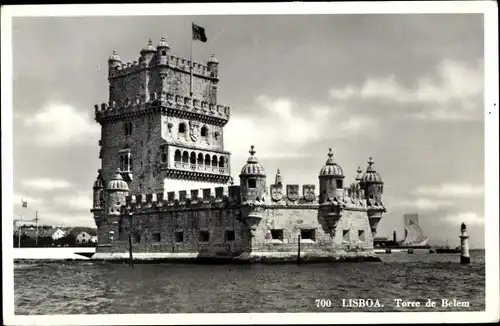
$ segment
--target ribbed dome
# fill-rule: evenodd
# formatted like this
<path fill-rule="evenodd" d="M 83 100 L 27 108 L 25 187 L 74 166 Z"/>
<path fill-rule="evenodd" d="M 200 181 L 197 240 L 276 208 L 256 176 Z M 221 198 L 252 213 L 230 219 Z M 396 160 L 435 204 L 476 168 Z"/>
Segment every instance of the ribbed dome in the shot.
<path fill-rule="evenodd" d="M 152 42 L 151 38 L 150 38 L 147 46 L 141 50 L 141 54 L 152 52 L 156 52 L 157 51 L 156 47 L 152 44 Z"/>
<path fill-rule="evenodd" d="M 241 171 L 241 175 L 265 176 L 265 171 L 261 164 L 258 163 L 258 159 L 253 155 L 257 152 L 254 149 L 254 145 L 252 145 L 250 151 L 248 152 L 252 155 L 248 158 L 247 163 L 248 164 L 245 164 Z"/>
<path fill-rule="evenodd" d="M 320 171 L 319 175 L 320 177 L 325 176 L 330 176 L 335 177 L 344 178 L 343 171 L 341 167 L 337 164 L 335 162 L 333 158 L 333 154 L 331 149 L 330 147 L 328 155 L 328 158 L 325 165 Z"/>
<path fill-rule="evenodd" d="M 160 48 L 169 48 L 169 44 L 166 41 L 165 37 L 161 37 L 160 43 L 157 46 L 158 50 Z"/>
<path fill-rule="evenodd" d="M 362 177 L 361 182 L 366 183 L 383 183 L 383 181 L 379 173 L 375 171 L 375 170 L 372 166 L 374 163 L 371 157 L 370 157 L 368 162 L 368 166 L 366 170 L 366 171 Z"/>
<path fill-rule="evenodd" d="M 113 178 L 109 183 L 107 189 L 108 190 L 119 190 L 128 191 L 129 189 L 127 184 L 123 179 L 120 173 L 120 171 L 118 168 L 116 172 L 113 177 Z"/>
<path fill-rule="evenodd" d="M 362 179 L 363 175 L 363 172 L 359 166 L 358 165 L 357 171 L 357 175 L 354 182 L 351 184 L 351 188 L 360 188 L 360 183 Z"/>
<path fill-rule="evenodd" d="M 110 56 L 108 60 L 109 62 L 116 61 L 120 62 L 121 60 L 119 56 L 117 55 L 117 51 L 115 50 L 113 50 L 113 54 Z"/>

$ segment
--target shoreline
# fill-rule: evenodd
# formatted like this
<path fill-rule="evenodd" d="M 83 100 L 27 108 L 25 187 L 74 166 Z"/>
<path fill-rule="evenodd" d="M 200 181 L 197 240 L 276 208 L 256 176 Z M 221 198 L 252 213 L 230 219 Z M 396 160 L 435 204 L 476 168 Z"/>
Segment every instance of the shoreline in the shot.
<path fill-rule="evenodd" d="M 245 253 L 235 256 L 230 256 L 211 254 L 187 253 L 135 253 L 132 260 L 133 264 L 149 264 L 172 263 L 201 264 L 297 264 L 297 253 L 275 252 L 253 252 L 251 253 Z M 18 258 L 14 258 L 14 264 L 39 264 L 56 263 L 79 262 L 106 263 L 129 264 L 129 257 L 128 253 L 97 253 L 89 255 L 89 253 L 81 253 L 79 254 L 75 252 L 73 257 L 50 257 L 38 258 L 34 257 Z M 323 263 L 362 262 L 382 262 L 381 257 L 373 252 L 338 252 L 336 253 L 302 253 L 300 257 L 300 264 Z"/>

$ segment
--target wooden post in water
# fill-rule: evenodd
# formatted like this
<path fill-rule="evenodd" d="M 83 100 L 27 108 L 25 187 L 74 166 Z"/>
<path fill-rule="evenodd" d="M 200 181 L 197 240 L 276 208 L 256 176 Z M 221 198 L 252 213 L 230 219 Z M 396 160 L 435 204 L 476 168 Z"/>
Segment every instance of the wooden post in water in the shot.
<path fill-rule="evenodd" d="M 297 265 L 301 266 L 300 265 L 300 261 L 301 247 L 300 240 L 301 242 L 301 235 L 298 235 L 298 248 L 297 261 Z"/>
<path fill-rule="evenodd" d="M 133 267 L 133 262 L 132 245 L 132 240 L 130 232 L 129 232 L 128 236 L 129 246 L 129 266 Z"/>

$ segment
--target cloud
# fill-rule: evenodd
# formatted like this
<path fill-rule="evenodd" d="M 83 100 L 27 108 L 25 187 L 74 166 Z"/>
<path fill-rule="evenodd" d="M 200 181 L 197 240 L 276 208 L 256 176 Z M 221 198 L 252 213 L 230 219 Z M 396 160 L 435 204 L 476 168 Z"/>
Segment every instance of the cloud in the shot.
<path fill-rule="evenodd" d="M 79 194 L 73 195 L 54 197 L 53 200 L 53 204 L 57 207 L 63 206 L 71 209 L 77 211 L 88 212 L 92 208 L 93 202 L 92 198 L 90 196 Z M 89 215 L 90 217 L 90 212 Z"/>
<path fill-rule="evenodd" d="M 427 196 L 431 196 L 445 198 L 475 198 L 483 195 L 485 189 L 481 186 L 462 183 L 455 184 L 451 183 L 445 183 L 438 186 L 422 186 L 415 189 L 413 193 L 417 195 Z"/>
<path fill-rule="evenodd" d="M 253 113 L 231 117 L 225 129 L 225 135 L 230 137 L 225 137 L 225 147 L 232 152 L 234 161 L 247 159 L 250 145 L 255 145 L 259 157 L 273 158 L 294 157 L 299 157 L 303 155 L 301 148 L 311 143 L 319 140 L 330 139 L 350 138 L 373 131 L 378 121 L 362 115 L 357 115 L 343 118 L 343 109 L 324 105 L 312 105 L 302 106 L 288 98 L 273 98 L 262 96 L 256 99 L 254 106 L 244 111 Z M 332 118 L 344 121 L 339 123 L 336 128 L 332 128 Z"/>
<path fill-rule="evenodd" d="M 48 146 L 59 146 L 67 144 L 80 144 L 91 141 L 95 144 L 95 139 L 99 137 L 100 131 L 100 126 L 96 123 L 92 122 L 88 114 L 80 112 L 70 105 L 58 103 L 51 103 L 43 107 L 40 111 L 33 115 L 25 117 L 25 125 L 35 136 L 33 138 L 41 144 Z"/>
<path fill-rule="evenodd" d="M 432 73 L 421 76 L 413 87 L 408 87 L 400 84 L 394 74 L 383 77 L 366 79 L 361 86 L 349 85 L 343 88 L 330 90 L 330 96 L 335 99 L 342 100 L 347 100 L 352 98 L 377 99 L 385 100 L 402 104 L 421 104 L 420 111 L 411 115 L 420 119 L 441 120 L 473 120 L 481 117 L 482 110 L 481 102 L 484 86 L 483 61 L 479 62 L 476 66 L 470 66 L 460 62 L 448 60 L 443 60 Z"/>
<path fill-rule="evenodd" d="M 478 214 L 474 212 L 461 212 L 463 213 L 451 214 L 447 215 L 444 220 L 449 223 L 460 224 L 463 222 L 467 225 L 483 225 L 484 223 L 484 216 Z"/>
<path fill-rule="evenodd" d="M 43 178 L 39 178 L 37 179 L 33 179 L 23 180 L 22 183 L 25 186 L 33 189 L 42 190 L 47 190 L 66 189 L 70 187 L 72 185 L 67 181 L 59 179 Z"/>
<path fill-rule="evenodd" d="M 410 210 L 423 211 L 433 211 L 452 206 L 453 204 L 451 201 L 438 199 L 418 198 L 414 200 L 404 200 L 394 201 L 394 204 L 391 204 L 390 207 L 396 209 Z"/>

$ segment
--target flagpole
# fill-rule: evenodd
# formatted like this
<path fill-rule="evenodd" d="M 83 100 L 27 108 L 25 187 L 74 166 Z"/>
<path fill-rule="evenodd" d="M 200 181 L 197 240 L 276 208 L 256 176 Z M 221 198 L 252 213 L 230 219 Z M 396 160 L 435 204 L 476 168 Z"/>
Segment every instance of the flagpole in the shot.
<path fill-rule="evenodd" d="M 190 54 L 190 95 L 191 99 L 193 95 L 193 90 L 192 86 L 193 82 L 193 61 L 192 57 L 193 45 L 193 37 L 191 37 Z"/>
<path fill-rule="evenodd" d="M 37 246 L 38 230 L 38 211 L 36 211 L 36 215 L 35 219 L 36 225 L 36 230 L 35 243 Z"/>

